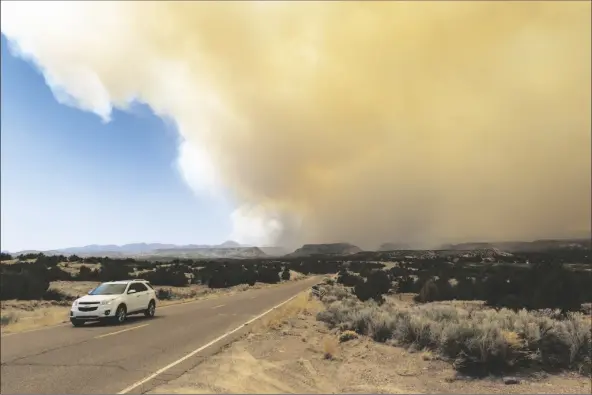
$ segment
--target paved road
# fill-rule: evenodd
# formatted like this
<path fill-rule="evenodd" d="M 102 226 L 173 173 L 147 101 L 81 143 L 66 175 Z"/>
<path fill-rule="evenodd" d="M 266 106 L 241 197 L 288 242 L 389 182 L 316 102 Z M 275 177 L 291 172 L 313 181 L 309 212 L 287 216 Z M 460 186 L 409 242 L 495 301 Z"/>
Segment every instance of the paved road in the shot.
<path fill-rule="evenodd" d="M 67 325 L 25 333 L 1 336 L 0 394 L 39 394 L 118 393 L 128 388 L 130 394 L 143 393 L 180 375 L 244 332 L 244 328 L 210 345 L 213 341 L 318 282 L 319 277 L 272 287 L 247 291 L 228 296 L 158 308 L 156 316 L 152 319 L 132 316 L 123 325 L 117 326 L 90 324 L 77 328 Z M 180 362 L 138 386 L 129 388 L 176 362 Z M 184 360 L 179 360 L 204 346 L 209 345 Z"/>

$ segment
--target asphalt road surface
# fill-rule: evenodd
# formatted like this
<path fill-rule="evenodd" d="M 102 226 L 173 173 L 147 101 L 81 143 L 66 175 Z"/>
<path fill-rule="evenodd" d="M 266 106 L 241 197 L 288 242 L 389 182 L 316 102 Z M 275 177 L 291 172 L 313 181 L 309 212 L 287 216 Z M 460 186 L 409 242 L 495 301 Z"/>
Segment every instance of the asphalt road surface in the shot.
<path fill-rule="evenodd" d="M 143 393 L 179 376 L 245 332 L 251 323 L 241 326 L 290 298 L 318 283 L 321 278 L 317 277 L 267 288 L 245 291 L 236 294 L 171 306 L 157 307 L 156 316 L 151 319 L 140 316 L 132 316 L 122 325 L 88 324 L 78 329 L 68 324 L 29 332 L 4 335 L 1 340 L 0 394 L 68 394 Z"/>

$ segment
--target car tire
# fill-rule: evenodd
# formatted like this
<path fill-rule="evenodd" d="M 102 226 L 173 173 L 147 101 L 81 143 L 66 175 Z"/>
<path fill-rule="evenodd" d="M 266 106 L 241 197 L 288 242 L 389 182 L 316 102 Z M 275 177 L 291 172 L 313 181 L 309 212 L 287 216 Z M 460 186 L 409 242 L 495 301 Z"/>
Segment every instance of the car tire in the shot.
<path fill-rule="evenodd" d="M 74 327 L 80 327 L 84 325 L 84 321 L 75 319 L 70 319 L 71 322 Z"/>
<path fill-rule="evenodd" d="M 119 305 L 113 318 L 115 324 L 120 324 L 124 323 L 127 317 L 127 310 L 125 305 Z"/>
<path fill-rule="evenodd" d="M 149 304 L 147 309 L 144 311 L 144 315 L 149 318 L 153 318 L 155 314 L 155 308 L 156 308 L 154 299 L 153 301 L 152 299 Z"/>

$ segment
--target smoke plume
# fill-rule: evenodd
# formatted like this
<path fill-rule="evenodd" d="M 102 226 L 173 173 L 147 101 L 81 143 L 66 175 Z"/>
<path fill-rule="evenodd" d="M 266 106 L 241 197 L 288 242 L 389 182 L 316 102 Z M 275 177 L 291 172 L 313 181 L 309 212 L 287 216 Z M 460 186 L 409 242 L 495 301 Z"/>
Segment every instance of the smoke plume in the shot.
<path fill-rule="evenodd" d="M 574 232 L 590 230 L 591 202 L 591 79 L 590 2 L 154 2 L 50 2 L 2 2 L 2 32 L 9 38 L 15 52 L 38 65 L 58 101 L 95 113 L 108 122 L 112 108 L 124 108 L 134 101 L 146 102 L 158 114 L 174 120 L 181 137 L 178 162 L 187 183 L 197 192 L 228 196 L 236 203 L 234 238 L 242 242 L 296 244 L 307 242 L 348 241 L 367 248 L 386 241 L 429 244 L 457 240 L 498 240 L 569 236 Z"/>

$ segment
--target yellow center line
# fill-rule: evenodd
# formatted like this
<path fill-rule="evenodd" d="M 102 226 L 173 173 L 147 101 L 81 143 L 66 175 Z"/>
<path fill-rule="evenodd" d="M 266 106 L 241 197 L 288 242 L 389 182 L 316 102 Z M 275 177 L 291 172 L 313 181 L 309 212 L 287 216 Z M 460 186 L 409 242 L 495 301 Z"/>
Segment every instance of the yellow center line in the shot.
<path fill-rule="evenodd" d="M 221 307 L 226 306 L 223 304 L 220 305 L 212 307 L 212 309 L 220 308 Z"/>
<path fill-rule="evenodd" d="M 148 324 L 143 324 L 145 325 L 141 325 L 133 327 L 118 331 L 102 335 L 98 336 L 95 337 L 95 339 L 103 338 L 109 336 L 114 335 L 128 331 L 141 328 L 150 325 Z"/>

